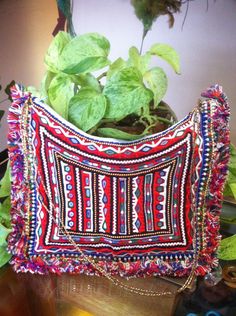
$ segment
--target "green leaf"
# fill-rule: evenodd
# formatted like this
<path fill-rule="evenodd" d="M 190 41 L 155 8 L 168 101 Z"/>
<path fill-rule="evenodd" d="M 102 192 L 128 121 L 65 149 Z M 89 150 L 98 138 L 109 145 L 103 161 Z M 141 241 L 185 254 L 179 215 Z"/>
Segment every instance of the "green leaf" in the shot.
<path fill-rule="evenodd" d="M 236 217 L 225 217 L 220 216 L 220 220 L 224 223 L 226 223 L 236 225 Z M 236 214 L 234 215 L 236 216 Z"/>
<path fill-rule="evenodd" d="M 98 128 L 97 131 L 100 136 L 104 137 L 108 137 L 117 139 L 128 140 L 134 140 L 139 139 L 144 136 L 143 134 L 139 135 L 136 135 L 125 132 L 118 129 L 112 128 Z"/>
<path fill-rule="evenodd" d="M 7 241 L 6 240 L 8 235 L 11 231 L 10 224 L 10 199 L 9 197 L 4 200 L 4 202 L 0 204 L 0 267 L 2 266 L 10 260 L 11 256 L 7 251 L 6 249 L 7 245 Z M 4 197 L 10 194 L 10 177 L 9 172 L 10 168 L 9 169 L 9 163 L 8 166 L 4 176 L 2 180 L 1 179 L 0 197 Z"/>
<path fill-rule="evenodd" d="M 48 91 L 48 95 L 50 103 L 53 109 L 64 118 L 68 120 L 68 105 L 70 100 L 74 95 L 74 85 L 71 78 L 68 76 L 64 74 L 57 74 L 52 80 L 49 86 Z"/>
<path fill-rule="evenodd" d="M 230 144 L 230 158 L 229 167 L 229 171 L 225 187 L 224 194 L 225 196 L 229 196 L 234 198 L 235 200 L 236 198 L 236 150 L 235 146 L 232 145 L 234 144 Z"/>
<path fill-rule="evenodd" d="M 126 61 L 121 58 L 119 58 L 116 60 L 110 65 L 108 70 L 107 73 L 106 78 L 107 76 L 107 80 L 109 79 L 120 70 L 126 67 L 127 67 L 127 65 Z"/>
<path fill-rule="evenodd" d="M 229 167 L 230 173 L 232 173 L 235 177 L 236 180 L 236 148 L 231 142 L 230 147 L 230 158 Z"/>
<path fill-rule="evenodd" d="M 153 92 L 154 96 L 154 106 L 157 107 L 160 102 L 163 98 L 166 93 L 168 84 L 167 77 L 165 73 L 161 68 L 157 67 L 151 69 L 144 74 L 144 80 L 147 84 L 148 88 Z"/>
<path fill-rule="evenodd" d="M 129 114 L 136 112 L 149 103 L 153 97 L 153 93 L 148 89 L 144 86 L 141 73 L 137 69 L 133 67 L 128 67 L 119 71 L 112 77 L 107 82 L 104 88 L 103 93 L 107 97 L 108 101 L 107 112 L 106 110 L 105 117 L 108 118 L 119 119 Z"/>
<path fill-rule="evenodd" d="M 82 88 L 87 87 L 88 87 L 92 88 L 98 92 L 101 92 L 101 87 L 98 81 L 92 74 L 88 73 L 84 74 L 82 74 L 73 76 L 73 81 Z"/>
<path fill-rule="evenodd" d="M 151 57 L 151 53 L 147 52 L 146 54 L 142 55 L 140 55 L 138 49 L 135 47 L 131 47 L 129 50 L 129 58 L 127 62 L 128 66 L 136 67 L 139 71 L 143 74 L 147 71 L 148 67 Z"/>
<path fill-rule="evenodd" d="M 228 170 L 229 170 L 228 179 L 227 179 L 229 184 L 232 183 L 236 182 L 236 177 L 235 170 L 236 170 L 233 166 L 232 168 L 231 161 L 230 159 Z"/>
<path fill-rule="evenodd" d="M 10 170 L 10 166 L 8 161 L 8 163 L 7 168 L 3 178 L 1 179 L 0 184 L 0 198 L 9 196 L 10 195 L 11 187 Z"/>
<path fill-rule="evenodd" d="M 11 231 L 11 229 L 7 228 L 3 225 L 0 222 L 0 246 L 5 245 L 6 243 L 6 239 L 8 235 Z"/>
<path fill-rule="evenodd" d="M 136 0 L 131 0 L 131 4 L 132 4 L 135 10 L 135 14 L 137 17 L 142 23 L 144 28 L 144 32 L 145 34 L 150 30 L 153 23 L 161 12 L 159 7 L 158 6 L 159 1 L 148 1 L 142 0 L 144 1 Z M 166 6 L 162 4 L 162 2 L 161 1 L 161 6 L 164 7 Z M 158 10 L 155 9 L 159 8 L 158 9 Z"/>
<path fill-rule="evenodd" d="M 44 76 L 41 82 L 40 90 L 40 94 L 42 98 L 47 98 L 47 103 L 49 100 L 48 95 L 48 91 L 50 84 L 52 80 L 55 76 L 56 74 L 50 71 L 47 71 Z"/>
<path fill-rule="evenodd" d="M 11 258 L 11 254 L 8 253 L 6 247 L 6 245 L 2 246 L 0 246 L 0 267 L 4 266 Z"/>
<path fill-rule="evenodd" d="M 171 65 L 174 70 L 177 74 L 180 74 L 180 61 L 178 53 L 170 46 L 166 44 L 154 44 L 151 48 L 149 52 L 153 55 L 155 55 L 163 59 Z"/>
<path fill-rule="evenodd" d="M 232 194 L 232 196 L 235 200 L 236 198 L 236 182 L 232 182 L 234 183 L 229 183 L 229 187 L 230 187 Z"/>
<path fill-rule="evenodd" d="M 84 131 L 87 131 L 96 125 L 103 117 L 105 113 L 106 109 L 106 98 L 102 94 L 91 88 L 81 88 L 77 94 L 70 100 L 69 107 L 69 121 Z"/>
<path fill-rule="evenodd" d="M 231 155 L 232 155 L 236 156 L 236 146 L 231 143 L 230 146 Z"/>
<path fill-rule="evenodd" d="M 0 121 L 3 116 L 4 114 L 4 111 L 2 110 L 0 110 Z"/>
<path fill-rule="evenodd" d="M 11 92 L 11 88 L 14 86 L 15 86 L 16 83 L 13 79 L 6 87 L 4 90 L 4 92 L 8 95 L 8 99 L 12 102 Z"/>
<path fill-rule="evenodd" d="M 54 37 L 54 38 L 51 43 L 45 56 L 44 61 L 46 66 L 49 71 L 57 73 L 59 70 L 58 64 L 59 62 L 59 57 L 63 50 L 66 45 L 71 41 L 71 37 L 68 33 L 61 31 Z"/>
<path fill-rule="evenodd" d="M 10 228 L 10 214 L 11 204 L 10 197 L 8 197 L 1 203 L 0 204 L 0 222 L 6 226 L 6 227 Z"/>
<path fill-rule="evenodd" d="M 65 46 L 60 57 L 59 64 L 60 70 L 68 74 L 76 74 L 89 72 L 103 68 L 109 64 L 107 57 L 109 53 L 110 48 L 110 44 L 108 40 L 104 37 L 96 33 L 88 33 L 74 38 Z"/>
<path fill-rule="evenodd" d="M 220 247 L 218 253 L 218 258 L 224 260 L 235 260 L 236 258 L 236 235 L 232 235 L 234 236 L 231 236 L 222 240 L 220 244 Z"/>
<path fill-rule="evenodd" d="M 224 194 L 223 192 L 224 196 L 229 197 L 233 197 L 233 193 L 228 183 L 226 182 L 224 189 Z"/>

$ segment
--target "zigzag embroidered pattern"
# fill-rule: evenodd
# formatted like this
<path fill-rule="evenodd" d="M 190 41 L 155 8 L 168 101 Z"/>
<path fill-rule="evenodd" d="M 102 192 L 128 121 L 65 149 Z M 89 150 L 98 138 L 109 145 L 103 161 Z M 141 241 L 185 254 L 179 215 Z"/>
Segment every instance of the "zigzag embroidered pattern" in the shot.
<path fill-rule="evenodd" d="M 216 262 L 215 258 L 218 236 L 218 225 L 214 230 L 208 231 L 218 220 L 207 207 L 211 186 L 212 170 L 216 170 L 223 159 L 227 163 L 228 126 L 227 115 L 221 122 L 225 127 L 225 156 L 215 158 L 215 147 L 220 138 L 216 132 L 219 123 L 215 117 L 225 104 L 225 112 L 229 111 L 225 99 L 223 105 L 214 101 L 205 101 L 185 118 L 164 132 L 149 136 L 140 140 L 129 142 L 95 137 L 82 132 L 64 120 L 45 104 L 35 98 L 28 104 L 28 95 L 17 86 L 13 92 L 13 102 L 9 116 L 9 148 L 12 172 L 13 187 L 12 191 L 13 201 L 12 216 L 13 232 L 9 241 L 9 249 L 13 254 L 12 263 L 17 271 L 46 272 L 96 273 L 92 266 L 79 260 L 80 254 L 64 235 L 62 224 L 85 255 L 98 259 L 98 264 L 110 273 L 124 276 L 163 275 L 175 275 L 180 276 L 189 274 L 195 253 L 200 254 L 196 274 L 205 274 Z M 212 246 L 207 254 L 204 245 L 207 243 Z"/>

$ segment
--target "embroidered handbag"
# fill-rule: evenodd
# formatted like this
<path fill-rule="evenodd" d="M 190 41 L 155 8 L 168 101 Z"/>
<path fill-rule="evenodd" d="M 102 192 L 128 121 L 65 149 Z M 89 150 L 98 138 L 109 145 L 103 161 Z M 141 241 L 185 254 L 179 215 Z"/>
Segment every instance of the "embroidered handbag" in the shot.
<path fill-rule="evenodd" d="M 203 96 L 207 97 L 184 119 L 162 132 L 134 141 L 124 141 L 97 137 L 86 134 L 62 118 L 43 102 L 23 91 L 19 85 L 12 89 L 13 102 L 9 112 L 9 155 L 11 170 L 12 190 L 11 195 L 12 205 L 11 214 L 13 231 L 10 236 L 8 248 L 13 255 L 11 263 L 17 272 L 48 273 L 60 273 L 64 272 L 106 275 L 109 279 L 114 275 L 138 277 L 160 275 L 171 276 L 204 275 L 217 265 L 216 252 L 220 240 L 219 229 L 219 216 L 221 208 L 223 188 L 227 172 L 227 165 L 229 158 L 229 109 L 226 97 L 219 86 L 212 87 Z"/>

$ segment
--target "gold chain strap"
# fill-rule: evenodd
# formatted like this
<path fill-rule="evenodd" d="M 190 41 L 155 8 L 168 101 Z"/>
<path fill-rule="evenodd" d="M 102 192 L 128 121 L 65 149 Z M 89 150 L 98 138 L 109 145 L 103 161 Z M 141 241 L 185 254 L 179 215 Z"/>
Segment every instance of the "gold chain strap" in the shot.
<path fill-rule="evenodd" d="M 65 227 L 60 218 L 59 219 L 59 225 L 56 220 L 52 213 L 48 208 L 42 200 L 42 205 L 51 217 L 58 228 L 62 227 L 64 234 L 68 240 L 80 254 L 79 260 L 86 263 L 90 263 L 98 272 L 109 280 L 115 285 L 127 291 L 144 296 L 148 296 L 155 297 L 162 296 L 175 295 L 183 291 L 191 285 L 195 275 L 195 270 L 197 265 L 198 259 L 198 254 L 195 250 L 194 259 L 192 265 L 191 271 L 187 279 L 183 285 L 176 291 L 172 292 L 173 291 L 164 291 L 160 292 L 139 288 L 134 286 L 130 286 L 122 282 L 115 277 L 110 273 L 100 266 L 95 260 L 84 253 L 83 251 L 73 239 Z M 23 139 L 22 143 L 24 148 L 24 153 L 29 153 L 29 147 L 27 143 L 29 139 L 27 135 L 28 119 L 28 113 L 29 113 L 28 109 L 25 112 L 26 116 L 23 120 L 24 126 L 22 135 Z M 49 202 L 51 206 L 51 209 L 53 209 L 53 203 L 51 197 L 46 188 L 42 180 L 41 184 L 43 188 L 49 199 Z M 26 107 L 33 105 L 33 101 L 29 98 L 25 104 Z M 29 169 L 27 164 L 26 171 L 28 175 L 27 179 L 29 179 L 30 167 Z M 28 160 L 27 156 L 24 160 Z"/>
<path fill-rule="evenodd" d="M 7 161 L 8 163 L 9 158 L 8 158 L 4 159 L 4 160 L 0 162 L 0 166 L 6 163 Z"/>
<path fill-rule="evenodd" d="M 109 280 L 115 285 L 120 287 L 130 292 L 145 296 L 161 296 L 174 295 L 181 292 L 191 285 L 192 282 L 194 277 L 195 271 L 195 267 L 197 262 L 196 257 L 194 260 L 191 272 L 186 281 L 176 292 L 168 291 L 157 292 L 155 291 L 143 289 L 127 285 L 124 283 L 120 281 L 102 268 L 95 260 L 85 254 L 72 238 L 62 222 L 60 218 L 59 217 L 59 221 L 60 227 L 59 226 L 55 218 L 51 213 L 47 206 L 42 202 L 43 207 L 45 208 L 48 213 L 52 218 L 54 222 L 58 227 L 59 228 L 62 227 L 64 234 L 67 238 L 68 240 L 81 255 L 80 254 L 79 260 L 88 263 L 88 262 L 99 272 Z M 43 182 L 41 182 L 42 185 L 49 199 L 49 202 L 51 205 L 52 208 L 53 206 L 51 199 Z"/>

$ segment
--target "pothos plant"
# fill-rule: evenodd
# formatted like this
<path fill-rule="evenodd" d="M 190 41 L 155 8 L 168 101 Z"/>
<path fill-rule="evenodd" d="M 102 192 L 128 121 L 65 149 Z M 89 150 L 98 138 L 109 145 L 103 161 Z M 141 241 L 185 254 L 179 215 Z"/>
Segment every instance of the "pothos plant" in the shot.
<path fill-rule="evenodd" d="M 151 133 L 157 122 L 164 122 L 167 126 L 172 124 L 174 119 L 169 120 L 158 115 L 157 109 L 167 90 L 167 76 L 161 67 L 149 67 L 152 56 L 162 58 L 173 68 L 176 73 L 180 73 L 179 57 L 177 53 L 171 46 L 164 44 L 155 44 L 145 54 L 141 55 L 136 47 L 130 47 L 128 60 L 119 58 L 112 63 L 108 58 L 110 47 L 109 41 L 103 35 L 92 33 L 71 37 L 67 32 L 59 32 L 53 40 L 45 56 L 46 74 L 42 82 L 40 91 L 36 91 L 32 86 L 27 89 L 42 98 L 58 113 L 64 118 L 79 128 L 88 133 L 105 137 L 113 137 L 121 139 L 132 140 Z M 127 124 L 132 133 L 127 133 L 124 128 Z"/>
<path fill-rule="evenodd" d="M 0 267 L 3 265 L 7 262 L 8 262 L 11 256 L 6 250 L 7 242 L 6 240 L 8 235 L 11 231 L 10 216 L 10 190 L 11 186 L 10 181 L 9 167 L 5 173 L 5 174 L 0 183 L 0 237 Z M 4 114 L 4 111 L 0 109 L 0 122 Z M 4 100 L 0 100 L 0 104 L 7 100 L 8 99 L 2 99 Z M 0 91 L 2 90 L 2 86 L 0 84 Z"/>
<path fill-rule="evenodd" d="M 230 155 L 229 172 L 225 187 L 224 195 L 228 197 L 234 198 L 235 201 L 236 199 L 236 148 L 231 143 L 230 146 Z M 220 246 L 219 250 L 218 257 L 223 260 L 236 260 L 236 234 L 233 235 L 222 240 Z M 236 228 L 236 215 L 232 217 L 226 217 L 224 216 L 224 212 L 222 212 L 221 217 L 221 222 L 225 223 L 226 224 L 235 225 Z"/>

